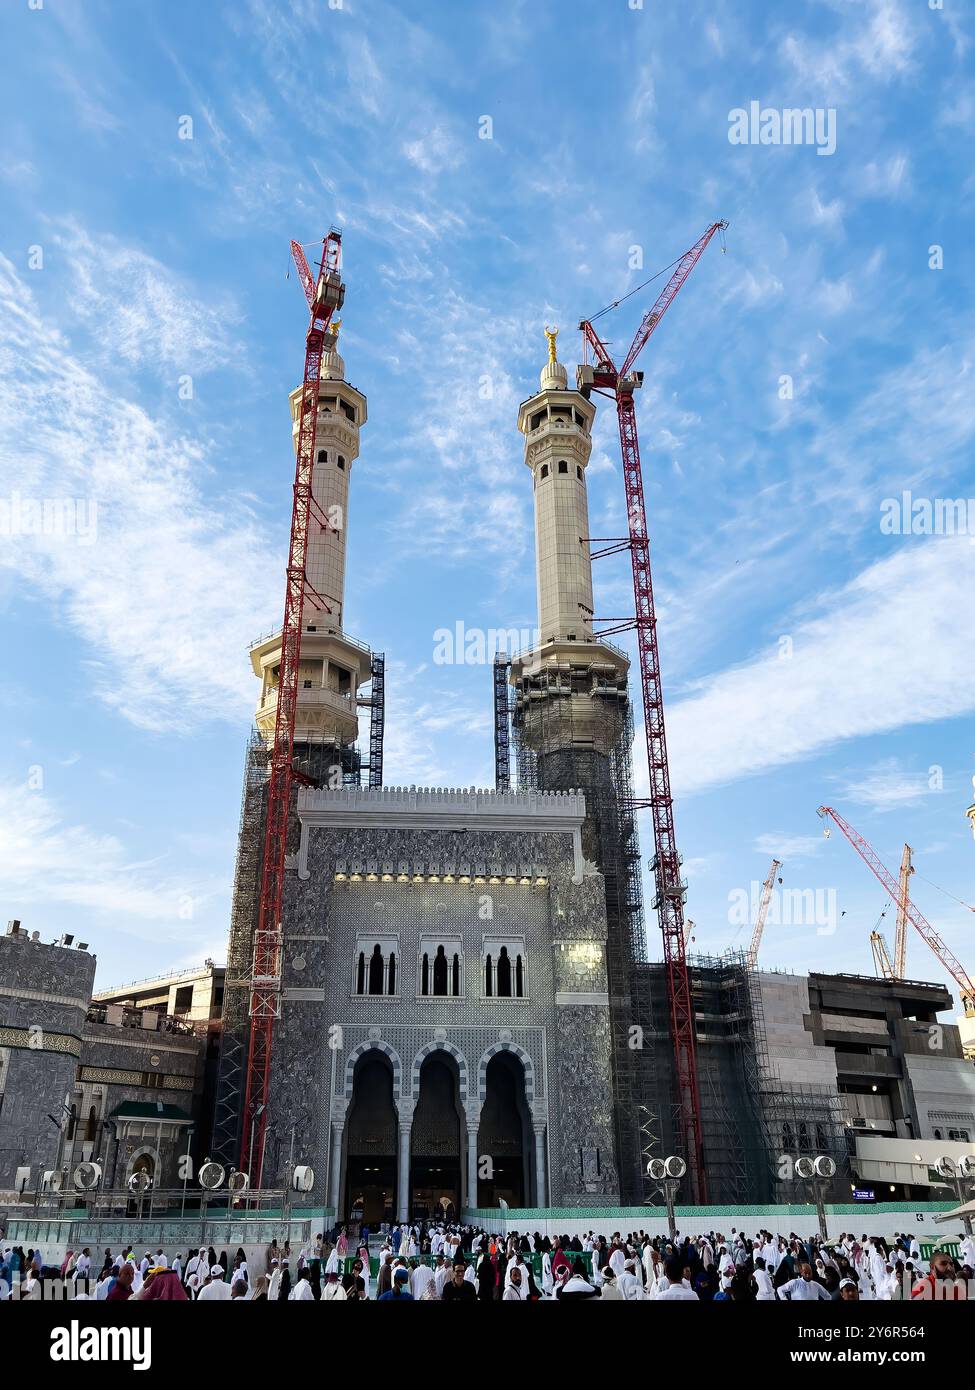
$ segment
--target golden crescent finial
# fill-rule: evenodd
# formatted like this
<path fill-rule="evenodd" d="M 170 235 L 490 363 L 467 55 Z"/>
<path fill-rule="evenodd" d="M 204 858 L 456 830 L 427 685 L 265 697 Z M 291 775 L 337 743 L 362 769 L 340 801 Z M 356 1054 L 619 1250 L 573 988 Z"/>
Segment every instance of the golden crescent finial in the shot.
<path fill-rule="evenodd" d="M 546 324 L 544 332 L 548 343 L 549 360 L 550 365 L 557 362 L 556 350 L 556 341 L 559 330 L 557 326 L 550 330 Z"/>

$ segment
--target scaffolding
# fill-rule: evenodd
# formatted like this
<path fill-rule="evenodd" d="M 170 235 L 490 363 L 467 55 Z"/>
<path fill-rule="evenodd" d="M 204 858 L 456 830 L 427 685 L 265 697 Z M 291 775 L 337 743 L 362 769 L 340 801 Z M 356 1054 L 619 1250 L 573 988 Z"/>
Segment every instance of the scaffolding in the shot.
<path fill-rule="evenodd" d="M 249 1041 L 249 1010 L 254 933 L 257 928 L 269 776 L 268 748 L 255 727 L 247 743 L 222 1016 L 222 1028 L 211 1156 L 226 1164 L 236 1164 L 240 1156 L 246 1061 Z M 364 763 L 357 745 L 328 735 L 294 742 L 293 765 L 297 780 L 307 785 L 334 789 L 361 784 L 363 769 L 368 769 L 369 786 L 381 786 L 384 721 L 384 656 L 378 652 L 372 655 L 372 691 L 361 704 L 370 708 L 369 761 Z"/>
<path fill-rule="evenodd" d="M 754 988 L 744 952 L 728 952 L 719 957 L 700 955 L 690 961 L 692 997 L 694 1001 L 698 1065 L 702 1104 L 702 1129 L 711 1200 L 729 1204 L 759 1203 L 771 1200 L 773 1175 L 770 1134 L 760 1095 L 760 1075 L 768 1073 L 767 1045 L 760 991 Z"/>
<path fill-rule="evenodd" d="M 511 713 L 519 790 L 583 791 L 587 805 L 582 834 L 584 856 L 597 866 L 604 877 L 607 918 L 607 967 L 612 1038 L 617 1154 L 622 1202 L 634 1205 L 654 1200 L 654 1190 L 645 1168 L 649 1157 L 658 1156 L 662 1143 L 656 1048 L 643 1045 L 647 1034 L 656 1032 L 646 999 L 639 1019 L 630 992 L 636 968 L 644 959 L 646 947 L 641 884 L 638 832 L 633 804 L 631 756 L 633 726 L 624 665 L 603 660 L 583 665 L 555 664 L 516 673 Z M 498 693 L 500 661 L 495 664 L 496 767 L 503 772 L 497 742 L 502 708 Z"/>
<path fill-rule="evenodd" d="M 511 718 L 509 675 L 511 662 L 508 655 L 499 652 L 495 655 L 493 671 L 494 677 L 494 702 L 495 787 L 497 791 L 503 792 L 511 790 L 510 732 Z"/>
<path fill-rule="evenodd" d="M 385 711 L 385 660 L 384 653 L 373 653 L 371 660 L 370 731 L 369 738 L 368 787 L 381 787 L 383 783 L 383 754 Z"/>
<path fill-rule="evenodd" d="M 251 966 L 253 934 L 257 925 L 268 779 L 267 748 L 257 729 L 252 730 L 246 752 L 223 1003 L 220 1058 L 218 1071 L 211 1156 L 225 1164 L 236 1164 L 239 1158 L 245 1065 L 249 1036 L 249 971 Z"/>

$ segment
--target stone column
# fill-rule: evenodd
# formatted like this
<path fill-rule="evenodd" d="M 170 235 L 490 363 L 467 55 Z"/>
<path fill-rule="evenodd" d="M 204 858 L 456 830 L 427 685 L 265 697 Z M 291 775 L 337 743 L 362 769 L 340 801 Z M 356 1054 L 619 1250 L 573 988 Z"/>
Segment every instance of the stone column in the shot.
<path fill-rule="evenodd" d="M 410 1176 L 410 1151 L 412 1123 L 414 1104 L 412 1100 L 401 1100 L 399 1104 L 398 1147 L 397 1216 L 398 1221 L 409 1220 Z"/>
<path fill-rule="evenodd" d="M 333 1122 L 331 1133 L 331 1153 L 329 1179 L 329 1205 L 334 1211 L 336 1221 L 342 1214 L 340 1210 L 340 1186 L 343 1130 L 344 1126 Z"/>
<path fill-rule="evenodd" d="M 331 1145 L 329 1167 L 328 1205 L 333 1209 L 336 1219 L 345 1213 L 340 1212 L 341 1196 L 342 1143 L 348 1108 L 348 1102 L 343 1099 L 333 1102 L 331 1113 Z"/>
<path fill-rule="evenodd" d="M 467 1126 L 467 1167 L 466 1204 L 468 1208 L 476 1208 L 477 1204 L 478 1169 L 478 1138 L 480 1118 L 480 1106 L 474 1107 L 468 1103 L 466 1116 Z"/>
<path fill-rule="evenodd" d="M 535 1142 L 536 1203 L 537 1207 L 544 1207 L 548 1205 L 547 1194 L 545 1140 L 546 1126 L 544 1122 L 534 1121 L 533 1126 Z"/>

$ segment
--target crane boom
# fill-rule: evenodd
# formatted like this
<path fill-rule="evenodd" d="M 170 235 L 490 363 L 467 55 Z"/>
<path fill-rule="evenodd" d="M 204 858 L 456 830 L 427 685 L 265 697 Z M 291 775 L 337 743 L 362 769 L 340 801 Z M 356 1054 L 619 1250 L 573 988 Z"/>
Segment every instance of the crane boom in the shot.
<path fill-rule="evenodd" d="M 345 298 L 340 276 L 342 235 L 333 229 L 324 240 L 318 280 L 313 282 L 301 248 L 292 241 L 292 252 L 310 308 L 297 436 L 296 465 L 273 743 L 271 753 L 258 922 L 255 932 L 250 987 L 250 1036 L 247 1062 L 241 1168 L 250 1175 L 252 1189 L 261 1187 L 274 1021 L 279 1015 L 281 991 L 281 910 L 293 770 L 294 736 L 298 689 L 303 605 L 309 588 L 306 573 L 310 513 L 313 509 L 312 482 L 322 354 L 331 316 Z"/>
<path fill-rule="evenodd" d="M 887 942 L 884 936 L 876 930 L 872 930 L 870 938 L 875 968 L 879 977 L 890 980 L 896 977 Z"/>
<path fill-rule="evenodd" d="M 868 841 L 851 827 L 833 807 L 821 806 L 817 813 L 823 818 L 831 818 L 885 888 L 890 896 L 905 913 L 906 917 L 925 941 L 959 986 L 963 1002 L 975 1000 L 975 986 L 963 967 L 935 930 L 915 906 L 902 893 L 901 885 L 885 867 Z"/>
<path fill-rule="evenodd" d="M 758 955 L 775 881 L 777 871 L 781 866 L 781 861 L 773 859 L 769 873 L 764 883 L 750 945 L 746 958 L 747 965 L 752 969 L 756 967 Z"/>
<path fill-rule="evenodd" d="M 307 299 L 310 309 L 314 302 L 315 281 L 310 270 L 301 245 L 295 241 L 291 241 L 291 251 L 298 275 Z"/>
<path fill-rule="evenodd" d="M 684 1149 L 692 1191 L 697 1202 L 708 1200 L 696 1058 L 695 1026 L 687 961 L 684 916 L 685 883 L 681 878 L 667 752 L 662 689 L 646 513 L 634 397 L 643 377 L 629 370 L 713 236 L 728 225 L 725 221 L 712 224 L 698 242 L 681 257 L 667 285 L 643 320 L 626 355 L 623 368 L 617 371 L 607 347 L 588 319 L 582 321 L 585 364 L 577 373 L 577 385 L 586 394 L 594 388 L 616 397 L 635 605 L 635 625 L 640 665 L 655 853 L 652 863 L 656 889 L 655 901 L 663 940 L 676 1077 L 676 1128 Z M 595 356 L 595 366 L 588 366 L 590 348 Z"/>
<path fill-rule="evenodd" d="M 727 221 L 720 221 L 711 225 L 697 242 L 679 258 L 673 273 L 653 305 L 647 312 L 636 334 L 619 373 L 622 378 L 627 375 L 666 311 L 715 234 L 727 228 Z"/>
<path fill-rule="evenodd" d="M 899 881 L 901 896 L 897 904 L 894 960 L 893 961 L 895 977 L 901 979 L 905 978 L 907 925 L 908 921 L 907 906 L 909 899 L 909 876 L 914 873 L 911 847 L 905 843 L 901 863 Z"/>

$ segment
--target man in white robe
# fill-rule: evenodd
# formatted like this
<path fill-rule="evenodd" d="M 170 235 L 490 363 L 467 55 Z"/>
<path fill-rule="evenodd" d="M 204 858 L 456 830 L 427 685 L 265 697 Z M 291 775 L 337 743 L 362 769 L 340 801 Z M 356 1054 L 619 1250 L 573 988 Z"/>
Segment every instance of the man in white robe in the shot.
<path fill-rule="evenodd" d="M 431 1284 L 435 1284 L 435 1272 L 432 1267 L 424 1264 L 417 1264 L 416 1268 L 411 1270 L 409 1281 L 410 1292 L 415 1300 L 420 1300 Z"/>
<path fill-rule="evenodd" d="M 339 1281 L 336 1272 L 326 1275 L 326 1281 L 321 1293 L 320 1301 L 347 1301 L 347 1294 L 345 1289 Z"/>
<path fill-rule="evenodd" d="M 309 1270 L 303 1269 L 299 1272 L 296 1282 L 289 1295 L 289 1301 L 314 1301 L 314 1291 L 310 1281 Z"/>
<path fill-rule="evenodd" d="M 617 1282 L 625 1301 L 644 1301 L 644 1291 L 642 1283 L 636 1272 L 636 1261 L 633 1257 L 625 1261 L 624 1269 Z"/>

